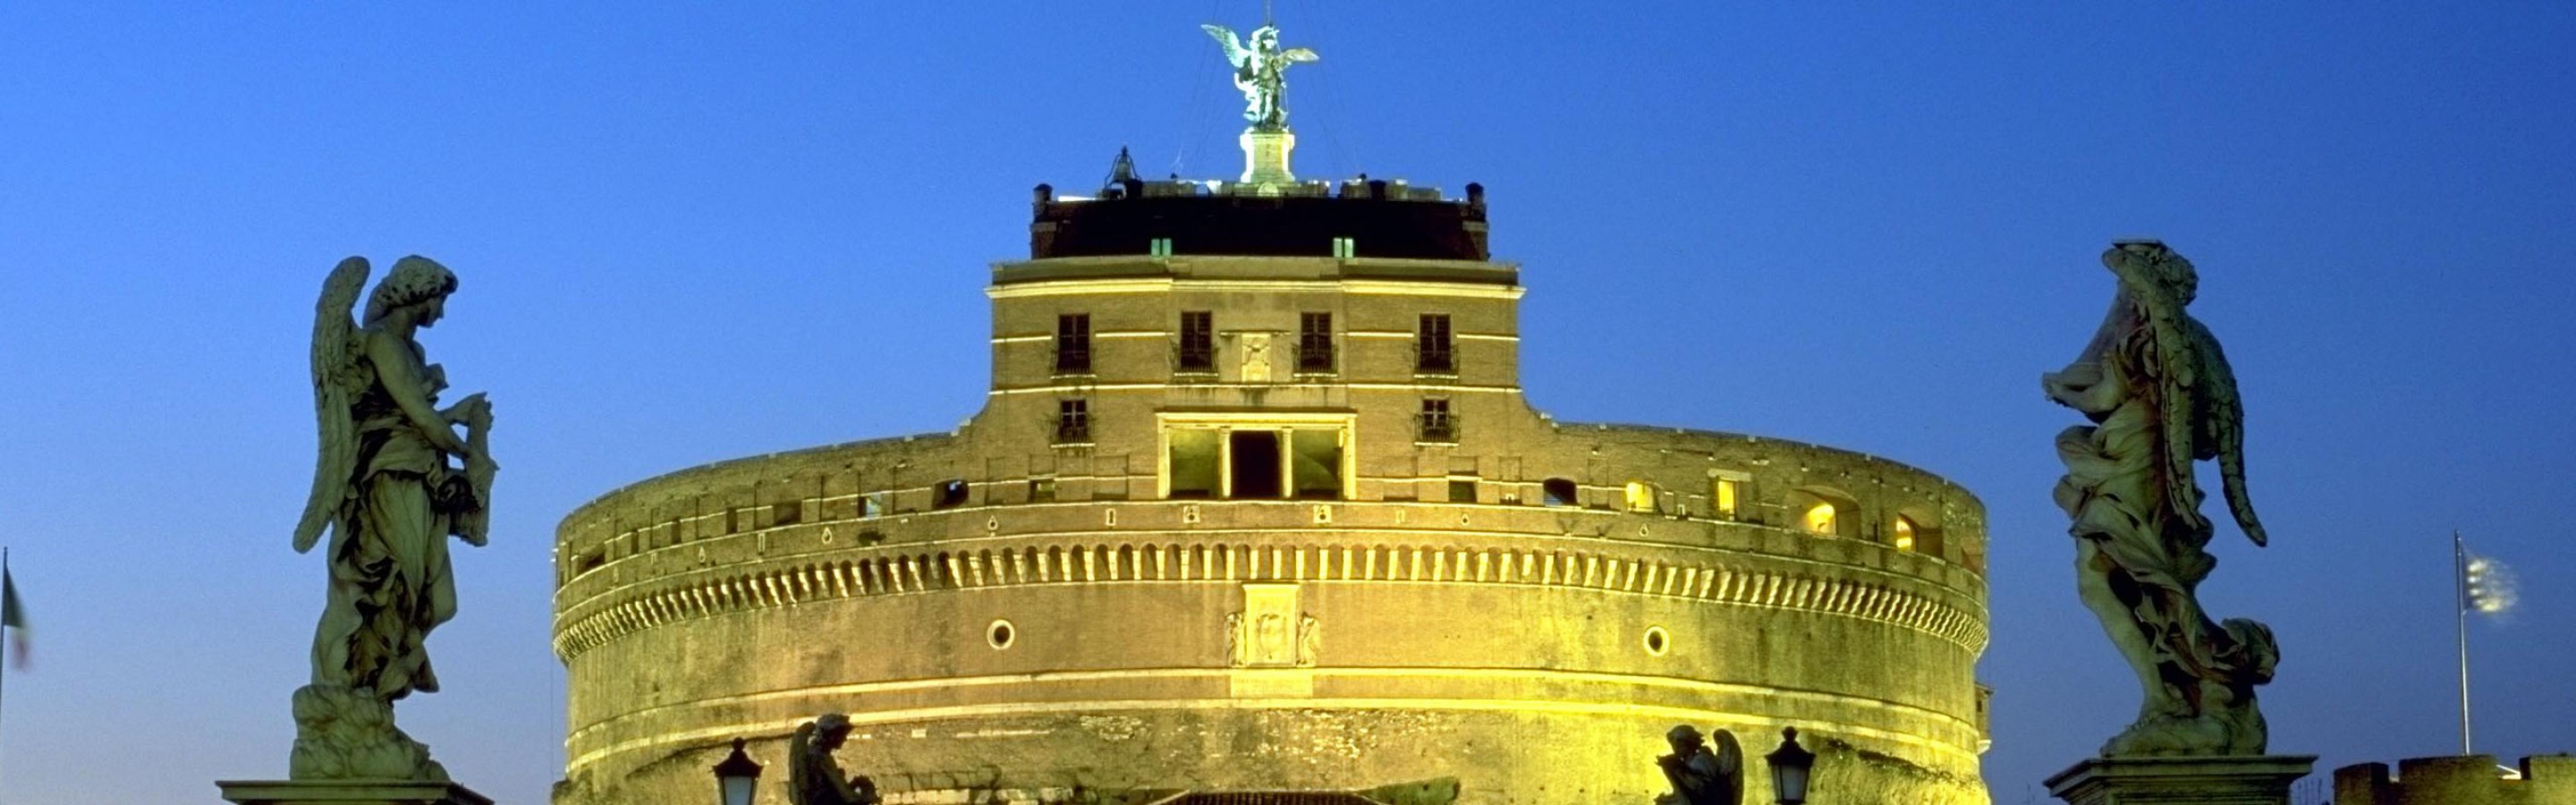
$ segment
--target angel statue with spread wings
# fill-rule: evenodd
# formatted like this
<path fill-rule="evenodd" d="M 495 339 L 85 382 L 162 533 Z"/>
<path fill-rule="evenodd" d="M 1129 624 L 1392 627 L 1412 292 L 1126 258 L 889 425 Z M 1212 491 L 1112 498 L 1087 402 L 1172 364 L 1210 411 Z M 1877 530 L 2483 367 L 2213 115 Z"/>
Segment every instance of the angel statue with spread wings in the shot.
<path fill-rule="evenodd" d="M 2215 530 L 2198 509 L 2204 496 L 2196 480 L 2195 461 L 2216 459 L 2225 500 L 2239 529 L 2259 547 L 2268 540 L 2247 496 L 2244 473 L 2242 408 L 2232 371 L 2211 332 L 2184 311 L 2197 292 L 2193 264 L 2156 241 L 2118 242 L 2101 257 L 2119 285 L 2105 322 L 2074 364 L 2041 378 L 2048 398 L 2083 413 L 2094 425 L 2069 427 L 2057 437 L 2057 451 L 2067 470 L 2053 494 L 2073 522 L 2079 594 L 2137 675 L 2145 695 L 2137 721 L 2103 746 L 2104 757 L 2263 754 L 2268 729 L 2256 706 L 2253 687 L 2270 682 L 2279 654 L 2269 627 L 2249 619 L 2212 622 L 2196 598 L 2196 587 L 2217 564 L 2206 548 Z"/>
<path fill-rule="evenodd" d="M 320 454 L 310 498 L 293 537 L 297 552 L 310 551 L 327 529 L 328 593 L 312 649 L 312 683 L 294 696 L 299 733 L 289 772 L 296 778 L 445 779 L 443 770 L 392 724 L 391 703 L 412 693 L 439 689 L 424 644 L 429 632 L 455 614 L 456 602 L 446 539 L 454 535 L 477 547 L 486 543 L 491 482 L 497 469 L 486 445 L 493 410 L 481 393 L 442 409 L 436 404 L 447 383 L 441 366 L 427 362 L 414 333 L 439 321 L 458 278 L 426 257 L 403 257 L 367 298 L 361 322 L 350 317 L 371 268 L 365 258 L 349 257 L 329 273 L 317 308 L 311 367 L 320 423 Z"/>
<path fill-rule="evenodd" d="M 1267 131 L 1284 131 L 1287 112 L 1283 104 L 1284 72 L 1290 64 L 1315 62 L 1320 58 L 1309 48 L 1280 49 L 1279 32 L 1275 25 L 1266 24 L 1251 31 L 1251 43 L 1248 48 L 1230 28 L 1215 24 L 1202 25 L 1203 29 L 1221 45 L 1228 61 L 1234 68 L 1234 84 L 1246 97 L 1245 118 L 1257 129 Z"/>

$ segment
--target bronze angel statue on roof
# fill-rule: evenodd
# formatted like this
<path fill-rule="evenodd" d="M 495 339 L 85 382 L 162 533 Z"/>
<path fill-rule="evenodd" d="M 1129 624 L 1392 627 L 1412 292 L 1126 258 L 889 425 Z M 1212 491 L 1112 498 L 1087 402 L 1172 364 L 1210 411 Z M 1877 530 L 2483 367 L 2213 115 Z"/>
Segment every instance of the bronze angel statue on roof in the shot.
<path fill-rule="evenodd" d="M 1284 72 L 1292 63 L 1312 63 L 1320 58 L 1309 48 L 1280 49 L 1278 27 L 1266 23 L 1251 32 L 1248 46 L 1228 27 L 1210 24 L 1201 27 L 1220 44 L 1228 61 L 1234 68 L 1234 84 L 1246 99 L 1245 119 L 1256 129 L 1266 131 L 1284 131 L 1287 112 L 1284 106 Z"/>
<path fill-rule="evenodd" d="M 2085 414 L 2094 424 L 2067 428 L 2057 438 L 2057 451 L 2067 469 L 2053 495 L 2073 521 L 2079 593 L 2138 676 L 2145 693 L 2138 720 L 2104 746 L 2104 756 L 2263 754 L 2268 734 L 2252 689 L 2271 680 L 2279 654 L 2269 627 L 2249 619 L 2210 620 L 2197 601 L 2196 588 L 2217 563 L 2206 550 L 2215 526 L 2198 511 L 2204 495 L 2196 482 L 2195 461 L 2216 459 L 2225 499 L 2240 530 L 2259 547 L 2268 540 L 2247 496 L 2244 473 L 2242 409 L 2233 374 L 2213 335 L 2184 311 L 2195 297 L 2197 277 L 2191 263 L 2158 242 L 2117 242 L 2101 259 L 2117 279 L 2117 291 L 2104 323 L 2074 364 L 2041 378 L 2048 398 Z"/>
<path fill-rule="evenodd" d="M 320 432 L 320 452 L 312 490 L 292 543 L 299 553 L 311 550 L 327 530 L 328 598 L 313 642 L 311 683 L 294 696 L 299 735 L 289 771 L 293 778 L 445 779 L 423 747 L 393 727 L 391 703 L 413 692 L 435 692 L 439 686 L 424 645 L 430 631 L 456 614 L 456 603 L 446 540 L 452 535 L 478 547 L 486 542 L 491 483 L 498 468 L 486 447 L 493 409 L 481 393 L 438 408 L 446 382 L 443 367 L 427 361 L 414 333 L 439 321 L 458 280 L 449 270 L 424 257 L 403 257 L 367 297 L 362 321 L 350 317 L 371 268 L 364 258 L 345 259 L 327 277 L 318 307 L 311 356 Z"/>

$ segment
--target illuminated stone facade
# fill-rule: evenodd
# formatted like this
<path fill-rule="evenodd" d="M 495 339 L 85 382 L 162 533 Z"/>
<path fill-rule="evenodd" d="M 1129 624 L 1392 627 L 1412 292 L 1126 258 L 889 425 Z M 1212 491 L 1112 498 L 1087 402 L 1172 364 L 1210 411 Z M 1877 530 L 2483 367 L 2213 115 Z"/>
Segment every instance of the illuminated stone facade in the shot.
<path fill-rule="evenodd" d="M 1364 789 L 1446 776 L 1466 803 L 1647 802 L 1665 786 L 1652 761 L 1673 723 L 1733 729 L 1758 756 L 1791 724 L 1820 755 L 1816 785 L 1841 801 L 1982 802 L 1983 697 L 1971 670 L 1987 639 L 1984 510 L 1968 491 L 1914 467 L 1837 449 L 1714 431 L 1557 423 L 1528 406 L 1518 381 L 1520 269 L 1486 259 L 1482 189 L 1459 201 L 1389 182 L 1255 188 L 1125 180 L 1091 200 L 1038 191 L 1030 259 L 992 269 L 992 383 L 986 408 L 954 432 L 834 445 L 686 469 L 611 492 L 567 516 L 559 532 L 555 648 L 569 670 L 569 766 L 557 803 L 694 802 L 710 795 L 709 767 L 738 735 L 780 776 L 789 731 L 818 712 L 845 711 L 860 725 L 842 759 L 906 801 L 1141 799 L 1143 790 Z M 1746 801 L 1770 801 L 1757 761 Z"/>

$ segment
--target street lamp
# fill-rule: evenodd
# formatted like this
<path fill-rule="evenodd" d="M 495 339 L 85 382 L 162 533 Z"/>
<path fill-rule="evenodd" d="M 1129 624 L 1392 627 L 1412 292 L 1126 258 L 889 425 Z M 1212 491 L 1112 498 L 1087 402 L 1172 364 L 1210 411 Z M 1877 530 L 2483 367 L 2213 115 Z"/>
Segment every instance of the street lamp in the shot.
<path fill-rule="evenodd" d="M 719 805 L 751 805 L 757 780 L 764 767 L 744 753 L 745 738 L 734 738 L 730 754 L 713 767 L 713 772 L 718 781 Z"/>
<path fill-rule="evenodd" d="M 1779 748 L 1765 756 L 1771 771 L 1776 801 L 1781 805 L 1802 805 L 1806 800 L 1809 775 L 1815 755 L 1799 746 L 1796 741 L 1797 731 L 1793 726 L 1783 730 L 1784 739 Z"/>

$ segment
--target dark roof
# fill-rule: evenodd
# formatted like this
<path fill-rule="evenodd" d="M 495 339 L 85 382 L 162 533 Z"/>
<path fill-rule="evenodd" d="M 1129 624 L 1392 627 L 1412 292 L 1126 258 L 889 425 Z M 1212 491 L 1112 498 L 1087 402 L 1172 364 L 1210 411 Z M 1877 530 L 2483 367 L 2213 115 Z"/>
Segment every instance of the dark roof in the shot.
<path fill-rule="evenodd" d="M 1375 193 L 1364 184 L 1341 196 L 1315 194 L 1272 196 L 1233 194 L 1174 194 L 1146 192 L 1094 199 L 1056 199 L 1042 186 L 1031 230 L 1031 259 L 1150 254 L 1155 239 L 1170 239 L 1173 255 L 1334 256 L 1335 238 L 1352 238 L 1355 257 L 1484 261 L 1488 259 L 1485 209 L 1480 188 L 1472 186 L 1467 201 L 1444 200 L 1426 189 L 1390 188 L 1374 181 Z"/>

